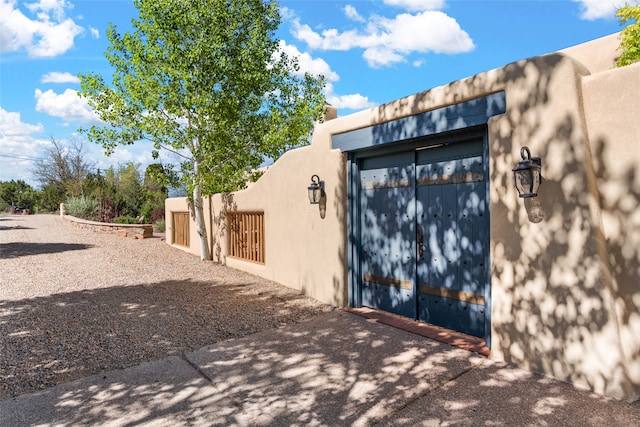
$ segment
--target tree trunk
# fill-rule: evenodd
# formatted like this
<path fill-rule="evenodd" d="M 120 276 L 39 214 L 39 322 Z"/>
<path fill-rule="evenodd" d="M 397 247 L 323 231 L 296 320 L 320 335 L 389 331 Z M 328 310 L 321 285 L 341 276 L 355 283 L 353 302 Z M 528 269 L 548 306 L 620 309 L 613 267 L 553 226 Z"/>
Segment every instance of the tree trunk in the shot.
<path fill-rule="evenodd" d="M 205 224 L 203 201 L 200 185 L 196 183 L 193 193 L 194 210 L 197 232 L 199 236 L 200 252 L 201 260 L 212 260 L 212 259 L 208 244 L 207 232 Z M 194 174 L 197 180 L 198 163 L 197 160 L 194 164 Z"/>

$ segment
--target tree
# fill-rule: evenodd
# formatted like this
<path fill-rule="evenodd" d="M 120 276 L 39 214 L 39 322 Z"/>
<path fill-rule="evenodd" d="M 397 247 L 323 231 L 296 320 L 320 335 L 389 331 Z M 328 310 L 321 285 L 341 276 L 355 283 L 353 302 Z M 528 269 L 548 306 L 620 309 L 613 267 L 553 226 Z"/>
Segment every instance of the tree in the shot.
<path fill-rule="evenodd" d="M 145 202 L 142 206 L 140 214 L 145 218 L 146 222 L 150 223 L 154 223 L 159 219 L 164 219 L 164 204 L 165 200 L 168 196 L 168 190 L 167 186 L 168 178 L 164 168 L 162 164 L 156 163 L 148 166 L 145 171 L 143 188 L 144 187 Z"/>
<path fill-rule="evenodd" d="M 10 181 L 0 182 L 0 210 L 4 210 L 8 208 L 13 208 L 19 206 L 32 212 L 38 201 L 38 192 L 23 180 L 12 180 Z"/>
<path fill-rule="evenodd" d="M 86 159 L 84 153 L 84 143 L 80 140 L 73 140 L 66 146 L 52 138 L 51 142 L 53 146 L 45 149 L 45 158 L 37 162 L 32 172 L 36 180 L 40 182 L 47 195 L 47 204 L 50 208 L 54 205 L 56 210 L 60 203 L 65 201 L 67 196 L 79 196 L 82 192 L 82 184 L 85 178 L 94 166 L 94 164 Z"/>
<path fill-rule="evenodd" d="M 98 221 L 111 223 L 118 214 L 115 201 L 117 197 L 117 189 L 114 182 L 108 182 L 105 176 L 102 175 L 99 168 L 96 173 L 89 173 L 85 178 L 82 185 L 82 193 L 86 196 L 95 199 L 98 203 L 98 214 L 97 212 Z M 113 167 L 109 170 L 113 171 Z"/>
<path fill-rule="evenodd" d="M 132 21 L 133 31 L 121 35 L 113 24 L 106 30 L 110 45 L 105 55 L 114 69 L 112 84 L 108 85 L 100 75 L 94 73 L 80 74 L 81 94 L 107 125 L 83 129 L 89 140 L 101 144 L 109 154 L 119 144 L 129 145 L 144 139 L 151 141 L 155 150 L 166 149 L 181 156 L 180 170 L 182 181 L 192 195 L 202 259 L 211 259 L 205 227 L 202 194 L 237 190 L 245 185 L 250 171 L 256 169 L 266 157 L 276 158 L 289 148 L 307 143 L 315 121 L 320 119 L 324 103 L 323 93 L 324 77 L 300 73 L 297 58 L 289 58 L 280 48 L 274 33 L 280 24 L 279 7 L 274 0 L 135 0 L 140 16 Z"/>
<path fill-rule="evenodd" d="M 633 6 L 626 3 L 624 7 L 617 10 L 616 17 L 620 19 L 620 24 L 624 25 L 631 21 L 636 21 L 628 25 L 622 30 L 620 36 L 621 40 L 619 49 L 622 53 L 617 60 L 617 66 L 620 67 L 631 64 L 640 60 L 640 2 Z"/>
<path fill-rule="evenodd" d="M 53 212 L 59 210 L 60 203 L 64 202 L 66 198 L 64 189 L 54 184 L 49 184 L 41 186 L 39 207 L 45 210 Z"/>
<path fill-rule="evenodd" d="M 145 196 L 143 189 L 141 174 L 139 170 L 139 165 L 131 162 L 119 166 L 117 173 L 117 204 L 121 215 L 133 217 L 139 216 L 140 212 Z"/>

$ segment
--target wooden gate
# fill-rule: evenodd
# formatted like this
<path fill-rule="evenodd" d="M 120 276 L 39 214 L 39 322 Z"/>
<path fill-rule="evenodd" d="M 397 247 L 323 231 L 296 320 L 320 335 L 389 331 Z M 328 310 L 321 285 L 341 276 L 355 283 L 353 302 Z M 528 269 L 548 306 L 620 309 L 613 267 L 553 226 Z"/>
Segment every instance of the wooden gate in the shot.
<path fill-rule="evenodd" d="M 227 217 L 228 233 L 229 238 L 228 243 L 228 256 L 254 262 L 263 264 L 265 263 L 264 212 L 226 212 Z"/>
<path fill-rule="evenodd" d="M 185 247 L 190 247 L 190 219 L 189 212 L 173 212 L 172 215 L 173 227 L 172 234 L 173 240 L 173 244 Z"/>

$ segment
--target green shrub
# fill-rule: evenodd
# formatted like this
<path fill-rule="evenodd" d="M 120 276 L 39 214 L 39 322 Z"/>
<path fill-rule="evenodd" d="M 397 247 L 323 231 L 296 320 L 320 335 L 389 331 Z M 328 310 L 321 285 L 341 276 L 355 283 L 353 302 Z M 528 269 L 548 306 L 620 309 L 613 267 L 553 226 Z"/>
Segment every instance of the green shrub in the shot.
<path fill-rule="evenodd" d="M 130 216 L 119 216 L 121 217 L 116 217 L 113 221 L 113 223 L 118 224 L 139 224 L 140 222 L 138 219 Z"/>
<path fill-rule="evenodd" d="M 65 203 L 66 212 L 70 215 L 87 220 L 97 220 L 99 207 L 99 203 L 97 200 L 90 197 L 86 197 L 82 195 L 77 197 L 69 197 Z"/>
<path fill-rule="evenodd" d="M 158 219 L 154 224 L 154 226 L 157 232 L 161 232 L 159 233 L 165 232 L 166 228 L 165 221 L 164 219 Z"/>

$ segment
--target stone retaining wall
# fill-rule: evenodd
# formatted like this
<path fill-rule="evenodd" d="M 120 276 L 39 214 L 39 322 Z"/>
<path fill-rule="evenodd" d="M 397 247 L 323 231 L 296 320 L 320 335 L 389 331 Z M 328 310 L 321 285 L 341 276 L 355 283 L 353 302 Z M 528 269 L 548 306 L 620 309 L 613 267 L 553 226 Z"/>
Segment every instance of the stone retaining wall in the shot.
<path fill-rule="evenodd" d="M 106 223 L 86 220 L 69 215 L 64 214 L 61 209 L 61 217 L 68 221 L 75 227 L 88 230 L 99 233 L 108 234 L 114 234 L 120 237 L 129 237 L 137 239 L 141 239 L 148 238 L 153 236 L 153 224 L 124 224 Z"/>

